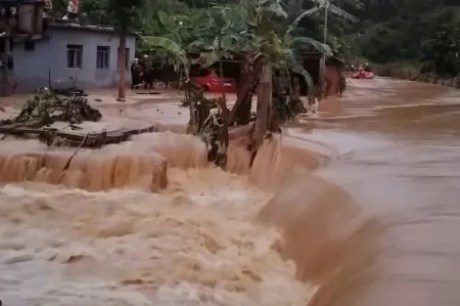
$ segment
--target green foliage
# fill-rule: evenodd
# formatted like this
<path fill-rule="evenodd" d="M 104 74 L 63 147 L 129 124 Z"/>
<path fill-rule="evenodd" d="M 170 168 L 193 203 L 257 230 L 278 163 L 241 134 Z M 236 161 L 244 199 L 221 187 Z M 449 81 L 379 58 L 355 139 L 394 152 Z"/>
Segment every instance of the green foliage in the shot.
<path fill-rule="evenodd" d="M 373 68 L 378 75 L 382 76 L 391 77 L 395 77 L 408 80 L 415 80 L 420 76 L 421 65 L 416 61 L 397 61 L 399 62 L 394 62 L 382 64 L 373 64 Z"/>
<path fill-rule="evenodd" d="M 110 24 L 111 16 L 107 14 L 108 8 L 108 4 L 109 6 L 108 0 L 94 0 L 90 1 L 81 1 L 80 7 L 80 11 L 82 12 L 80 19 L 86 23 L 99 24 L 103 25 Z"/>
<path fill-rule="evenodd" d="M 421 42 L 421 58 L 424 64 L 423 71 L 433 71 L 442 74 L 450 75 L 452 76 L 460 73 L 460 22 L 453 24 L 446 22 L 441 22 L 432 26 L 429 33 L 427 33 L 428 38 Z"/>
<path fill-rule="evenodd" d="M 107 0 L 107 12 L 111 19 L 113 25 L 117 29 L 122 32 L 126 32 L 134 29 L 139 19 L 139 11 L 145 1 L 143 0 Z"/>
<path fill-rule="evenodd" d="M 445 76 L 457 76 L 460 72 L 460 58 L 458 54 L 460 47 L 460 4 L 454 1 L 444 0 L 425 0 L 375 1 L 367 0 L 366 9 L 361 17 L 363 20 L 356 30 L 356 34 L 352 35 L 350 41 L 360 49 L 362 55 L 375 62 L 382 63 L 409 61 L 417 61 L 422 63 L 420 73 L 432 73 Z"/>
<path fill-rule="evenodd" d="M 279 69 L 290 69 L 304 75 L 311 90 L 313 86 L 312 79 L 299 63 L 300 52 L 309 47 L 332 56 L 331 49 L 312 38 L 296 34 L 295 30 L 302 20 L 320 11 L 320 6 L 296 13 L 297 17 L 292 20 L 288 19 L 287 7 L 282 0 L 251 0 L 238 2 L 213 0 L 208 2 L 206 9 L 198 9 L 205 4 L 190 3 L 192 7 L 177 9 L 173 14 L 158 10 L 149 26 L 144 27 L 141 34 L 161 36 L 175 42 L 185 51 L 203 53 L 198 62 L 204 66 L 209 66 L 221 58 L 240 53 L 255 53 L 260 52 L 269 58 Z M 145 38 L 142 45 L 144 49 L 150 49 L 153 44 L 146 44 Z"/>
<path fill-rule="evenodd" d="M 177 43 L 172 40 L 165 37 L 140 36 L 139 36 L 142 41 L 150 48 L 158 48 L 164 50 L 169 53 L 176 57 L 180 62 L 183 67 L 186 74 L 187 80 L 189 77 L 188 70 L 189 72 L 189 64 L 187 58 L 186 51 Z"/>
<path fill-rule="evenodd" d="M 152 52 L 158 57 L 169 61 L 177 59 L 174 52 L 160 46 L 152 47 L 157 43 L 152 41 L 162 37 L 174 42 L 185 52 L 203 53 L 198 62 L 204 66 L 211 65 L 220 58 L 230 57 L 236 54 L 261 52 L 272 60 L 276 66 L 293 70 L 304 75 L 311 88 L 311 79 L 299 64 L 300 52 L 307 50 L 314 50 L 331 55 L 345 52 L 347 47 L 343 39 L 343 29 L 345 22 L 355 22 L 357 18 L 340 7 L 361 8 L 360 0 L 331 0 L 328 5 L 325 0 L 175 0 L 162 1 L 158 0 L 143 1 L 139 0 L 83 0 L 81 4 L 81 17 L 85 22 L 114 25 L 119 31 L 128 31 L 132 30 L 149 39 L 138 39 L 138 50 Z M 318 41 L 323 41 L 323 27 L 324 13 L 327 8 L 330 16 L 330 29 L 327 43 L 332 47 L 331 49 Z"/>

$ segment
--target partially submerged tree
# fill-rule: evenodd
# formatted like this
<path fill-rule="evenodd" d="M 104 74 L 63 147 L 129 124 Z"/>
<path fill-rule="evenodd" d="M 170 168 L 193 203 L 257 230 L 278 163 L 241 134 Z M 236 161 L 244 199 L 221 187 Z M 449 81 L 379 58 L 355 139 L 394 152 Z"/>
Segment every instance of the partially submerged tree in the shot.
<path fill-rule="evenodd" d="M 318 9 L 303 13 L 290 24 L 286 22 L 287 15 L 281 0 L 250 0 L 235 4 L 216 4 L 210 8 L 200 11 L 202 15 L 198 18 L 185 14 L 174 16 L 168 16 L 158 12 L 159 24 L 168 30 L 163 35 L 170 41 L 177 41 L 172 49 L 170 43 L 167 48 L 158 43 L 161 37 L 144 37 L 143 41 L 152 47 L 160 47 L 172 52 L 182 58 L 186 51 L 198 51 L 203 53 L 201 65 L 208 66 L 212 64 L 226 56 L 238 56 L 243 58 L 236 102 L 228 115 L 225 99 L 220 107 L 225 129 L 232 126 L 249 124 L 252 119 L 251 114 L 252 97 L 257 91 L 258 99 L 257 113 L 254 124 L 251 140 L 251 151 L 255 154 L 267 131 L 277 130 L 273 114 L 274 109 L 272 101 L 274 93 L 277 89 L 272 87 L 273 71 L 279 71 L 288 78 L 292 71 L 302 75 L 306 82 L 310 98 L 315 95 L 314 85 L 311 77 L 303 67 L 302 59 L 299 50 L 306 45 L 311 46 L 320 52 L 332 55 L 329 47 L 309 37 L 294 36 L 294 30 L 300 20 L 312 14 Z M 195 117 L 195 113 L 199 117 L 201 113 L 210 115 L 209 111 L 201 112 L 196 111 L 204 100 L 200 103 L 190 105 L 192 133 L 196 133 L 202 130 L 200 123 L 207 121 Z M 182 60 L 183 66 L 187 67 L 189 60 Z M 289 95 L 290 90 L 286 90 L 282 95 Z M 293 83 L 289 80 L 290 89 Z M 219 133 L 223 135 L 228 133 Z"/>

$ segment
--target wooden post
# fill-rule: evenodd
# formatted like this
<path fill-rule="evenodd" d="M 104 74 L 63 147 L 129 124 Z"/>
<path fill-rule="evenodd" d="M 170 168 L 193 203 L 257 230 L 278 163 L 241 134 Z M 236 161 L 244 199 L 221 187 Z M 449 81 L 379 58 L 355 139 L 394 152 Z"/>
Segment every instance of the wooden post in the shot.
<path fill-rule="evenodd" d="M 262 143 L 266 133 L 270 126 L 272 118 L 272 103 L 273 105 L 272 96 L 272 65 L 270 62 L 266 62 L 263 67 L 260 82 L 257 91 L 257 114 L 255 123 L 255 127 L 253 137 L 253 152 L 254 154 Z"/>

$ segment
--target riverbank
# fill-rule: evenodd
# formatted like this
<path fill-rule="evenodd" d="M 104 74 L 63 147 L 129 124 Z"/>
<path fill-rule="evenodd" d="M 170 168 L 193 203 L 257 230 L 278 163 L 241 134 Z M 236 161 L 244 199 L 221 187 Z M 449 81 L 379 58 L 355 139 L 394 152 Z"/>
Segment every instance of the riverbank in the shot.
<path fill-rule="evenodd" d="M 393 62 L 395 63 L 377 64 L 372 64 L 372 67 L 376 75 L 398 79 L 428 83 L 449 87 L 460 89 L 460 76 L 454 77 L 444 77 L 437 75 L 433 73 L 422 73 L 421 70 L 420 64 L 416 63 L 408 62 Z"/>

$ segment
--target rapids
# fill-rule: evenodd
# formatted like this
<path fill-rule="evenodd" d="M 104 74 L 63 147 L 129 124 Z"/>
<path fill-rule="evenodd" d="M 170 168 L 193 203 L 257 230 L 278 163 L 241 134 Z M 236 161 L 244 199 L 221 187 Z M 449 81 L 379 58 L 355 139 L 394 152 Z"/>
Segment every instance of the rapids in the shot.
<path fill-rule="evenodd" d="M 202 142 L 191 136 L 168 133 L 154 133 L 134 137 L 132 141 L 118 145 L 108 146 L 98 151 L 80 150 L 73 156 L 74 150 L 62 148 L 49 148 L 34 141 L 7 140 L 8 145 L 1 148 L 0 178 L 4 183 L 0 190 L 0 297 L 6 305 L 165 305 L 306 305 L 316 290 L 314 283 L 298 281 L 295 277 L 295 263 L 282 259 L 277 251 L 281 235 L 275 228 L 262 225 L 255 218 L 272 194 L 251 186 L 251 182 L 265 186 L 273 185 L 276 181 L 259 179 L 255 174 L 257 167 L 251 171 L 245 169 L 246 161 L 237 155 L 229 160 L 237 173 L 224 172 L 206 165 L 206 149 Z M 256 162 L 262 166 L 265 162 L 275 165 L 287 163 L 278 153 L 284 151 L 278 138 L 266 145 Z M 145 173 L 162 173 L 166 165 L 167 161 L 167 184 L 151 193 L 152 174 L 148 174 L 148 185 L 142 184 Z M 150 165 L 159 160 L 160 172 Z M 264 171 L 268 176 L 284 172 L 277 169 L 274 173 Z M 312 153 L 309 163 L 314 163 L 316 156 Z M 245 175 L 237 174 L 239 168 Z"/>

